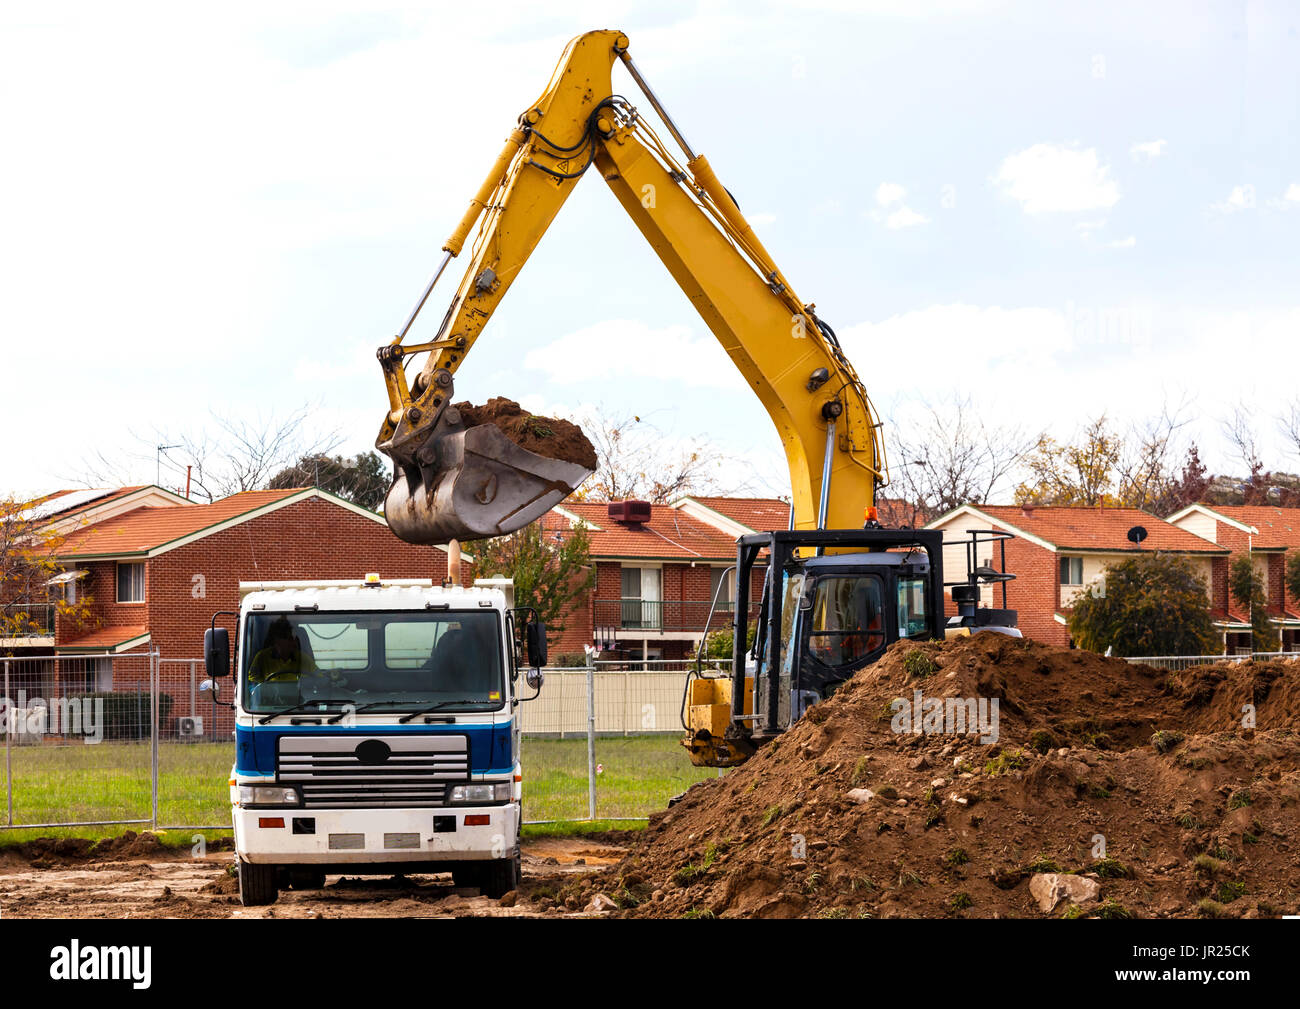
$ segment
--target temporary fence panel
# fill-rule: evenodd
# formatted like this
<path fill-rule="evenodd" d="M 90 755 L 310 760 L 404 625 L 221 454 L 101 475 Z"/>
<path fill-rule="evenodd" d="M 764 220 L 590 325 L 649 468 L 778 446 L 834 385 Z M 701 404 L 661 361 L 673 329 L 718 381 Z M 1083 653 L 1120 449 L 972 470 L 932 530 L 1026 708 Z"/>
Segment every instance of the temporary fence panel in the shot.
<path fill-rule="evenodd" d="M 117 655 L 59 655 L 4 658 L 0 718 L 4 741 L 4 819 L 0 828 L 155 823 L 159 706 L 157 653 L 132 653 Z"/>

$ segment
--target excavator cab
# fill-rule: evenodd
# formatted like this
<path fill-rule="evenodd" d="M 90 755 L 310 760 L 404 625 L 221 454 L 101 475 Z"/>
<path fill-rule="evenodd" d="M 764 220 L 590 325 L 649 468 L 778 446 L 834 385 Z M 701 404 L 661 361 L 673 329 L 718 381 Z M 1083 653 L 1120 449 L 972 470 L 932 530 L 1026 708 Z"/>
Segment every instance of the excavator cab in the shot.
<path fill-rule="evenodd" d="M 934 531 L 878 529 L 791 531 L 749 535 L 738 539 L 732 675 L 715 679 L 693 674 L 687 685 L 685 745 L 695 765 L 725 767 L 744 762 L 761 743 L 785 731 L 810 706 L 825 699 L 863 667 L 877 660 L 889 645 L 900 639 L 929 640 L 943 637 L 942 533 Z M 752 648 L 748 647 L 751 571 L 763 564 L 767 565 Z"/>
<path fill-rule="evenodd" d="M 1014 610 L 982 610 L 968 619 L 960 612 L 951 628 L 944 614 L 943 533 L 935 530 L 866 528 L 861 530 L 776 532 L 742 537 L 738 542 L 732 675 L 706 678 L 697 671 L 687 677 L 684 719 L 687 736 L 682 742 L 696 766 L 729 767 L 743 762 L 763 743 L 785 731 L 813 705 L 828 698 L 859 670 L 879 659 L 890 645 L 899 640 L 942 640 L 960 627 L 962 634 L 991 629 L 1019 637 Z M 767 563 L 752 648 L 748 646 L 751 571 Z M 975 588 L 991 580 L 970 564 L 962 585 Z"/>

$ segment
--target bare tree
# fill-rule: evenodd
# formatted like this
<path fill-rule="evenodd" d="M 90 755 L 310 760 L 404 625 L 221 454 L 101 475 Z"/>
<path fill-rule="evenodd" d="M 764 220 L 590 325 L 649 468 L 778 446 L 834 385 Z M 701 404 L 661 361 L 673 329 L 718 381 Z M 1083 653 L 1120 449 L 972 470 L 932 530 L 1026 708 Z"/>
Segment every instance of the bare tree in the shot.
<path fill-rule="evenodd" d="M 1170 514 L 1191 501 L 1184 500 L 1187 494 L 1204 492 L 1203 480 L 1199 486 L 1195 475 L 1199 466 L 1199 476 L 1204 477 L 1204 467 L 1200 465 L 1196 447 L 1185 448 L 1181 434 L 1188 424 L 1187 405 L 1185 400 L 1173 409 L 1166 402 L 1158 414 L 1132 424 L 1122 444 L 1116 467 L 1117 497 L 1121 505 L 1144 509 L 1161 516 Z"/>
<path fill-rule="evenodd" d="M 1268 502 L 1270 475 L 1266 470 L 1258 449 L 1258 440 L 1253 411 L 1247 402 L 1241 401 L 1234 407 L 1231 414 L 1223 423 L 1223 432 L 1238 459 L 1246 468 L 1248 475 L 1242 483 L 1243 504 L 1264 504 Z"/>
<path fill-rule="evenodd" d="M 1279 422 L 1279 428 L 1287 444 L 1287 451 L 1300 459 L 1300 396 L 1287 404 L 1286 412 Z"/>
<path fill-rule="evenodd" d="M 967 503 L 985 503 L 1000 490 L 1039 441 L 1017 427 L 991 425 L 965 396 L 938 405 L 926 402 L 924 419 L 917 425 L 891 421 L 894 442 L 890 452 L 893 496 L 911 502 L 917 510 L 941 514 Z"/>
<path fill-rule="evenodd" d="M 596 471 L 577 491 L 579 498 L 612 501 L 636 498 L 662 504 L 685 494 L 733 494 L 745 492 L 742 486 L 723 486 L 720 477 L 725 457 L 721 450 L 700 436 L 672 443 L 653 424 L 634 414 L 612 414 L 599 406 L 578 420 L 596 452 L 598 463 Z"/>
<path fill-rule="evenodd" d="M 142 470 L 165 467 L 170 475 L 182 480 L 188 472 L 192 495 L 211 501 L 242 491 L 265 488 L 277 473 L 292 466 L 304 457 L 326 455 L 342 441 L 336 431 L 321 432 L 311 429 L 313 408 L 305 404 L 287 415 L 268 414 L 249 417 L 213 412 L 205 426 L 179 431 L 156 428 L 148 435 L 134 434 L 138 448 L 110 457 L 99 450 L 84 461 L 75 481 L 86 486 L 122 485 L 137 481 Z"/>

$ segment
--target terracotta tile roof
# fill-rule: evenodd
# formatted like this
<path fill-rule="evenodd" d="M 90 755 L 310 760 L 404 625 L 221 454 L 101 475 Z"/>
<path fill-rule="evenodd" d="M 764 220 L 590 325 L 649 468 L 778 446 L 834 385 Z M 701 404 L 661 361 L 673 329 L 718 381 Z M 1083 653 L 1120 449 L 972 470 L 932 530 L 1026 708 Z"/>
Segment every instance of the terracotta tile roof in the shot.
<path fill-rule="evenodd" d="M 1284 508 L 1273 506 L 1206 506 L 1212 511 L 1259 530 L 1252 543 L 1256 548 L 1271 549 L 1300 547 L 1300 508 Z"/>
<path fill-rule="evenodd" d="M 1228 553 L 1224 548 L 1138 509 L 1037 506 L 1028 511 L 1018 506 L 981 506 L 974 506 L 981 512 L 1063 549 L 1121 552 L 1164 550 L 1185 553 Z M 1148 537 L 1138 548 L 1127 539 L 1128 530 L 1139 525 L 1147 529 Z"/>
<path fill-rule="evenodd" d="M 70 559 L 82 557 L 144 554 L 175 540 L 201 531 L 299 493 L 301 489 L 242 492 L 207 505 L 190 505 L 183 507 L 142 507 L 88 526 L 71 533 L 59 551 L 60 557 Z"/>
<path fill-rule="evenodd" d="M 754 498 L 739 498 L 691 495 L 690 499 L 756 532 L 763 532 L 785 530 L 789 525 L 790 503 L 776 499 Z"/>
<path fill-rule="evenodd" d="M 110 651 L 125 643 L 148 635 L 148 628 L 144 626 L 111 626 L 100 628 L 74 639 L 56 645 L 56 651 Z"/>
<path fill-rule="evenodd" d="M 1228 623 L 1249 626 L 1251 622 L 1246 615 L 1228 610 L 1217 609 L 1210 612 L 1210 616 L 1215 623 Z"/>
<path fill-rule="evenodd" d="M 562 507 L 564 511 L 577 516 L 588 523 L 592 558 L 635 558 L 673 560 L 701 560 L 734 562 L 736 555 L 735 538 L 668 505 L 652 505 L 650 522 L 640 526 L 620 523 L 609 517 L 606 503 L 566 502 Z M 553 510 L 543 518 L 543 530 L 551 532 L 571 529 L 571 521 Z"/>

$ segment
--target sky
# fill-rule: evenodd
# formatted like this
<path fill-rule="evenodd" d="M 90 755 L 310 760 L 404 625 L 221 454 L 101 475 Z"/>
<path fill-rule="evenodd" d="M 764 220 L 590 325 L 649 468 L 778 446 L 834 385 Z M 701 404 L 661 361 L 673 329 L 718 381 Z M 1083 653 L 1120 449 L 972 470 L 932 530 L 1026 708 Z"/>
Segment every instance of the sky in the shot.
<path fill-rule="evenodd" d="M 1300 5 L 1259 2 L 1037 4 L 995 0 L 761 3 L 630 2 L 481 5 L 314 3 L 143 4 L 7 4 L 0 16 L 0 106 L 7 146 L 0 167 L 1 488 L 25 494 L 84 482 L 90 457 L 119 459 L 122 480 L 154 481 L 154 445 L 210 425 L 214 415 L 272 419 L 309 404 L 312 423 L 349 454 L 371 448 L 387 403 L 374 351 L 400 328 L 440 256 L 439 250 L 519 114 L 544 86 L 568 38 L 587 29 L 620 28 L 631 38 L 631 54 L 695 150 L 706 154 L 801 297 L 833 325 L 883 418 L 886 446 L 930 404 L 967 396 L 989 422 L 1067 438 L 1103 412 L 1121 426 L 1172 405 L 1213 471 L 1239 471 L 1221 431 L 1234 405 L 1248 403 L 1269 465 L 1296 472 L 1276 425 L 1300 387 Z M 636 412 L 672 445 L 705 438 L 731 459 L 727 479 L 761 492 L 784 493 L 787 480 L 775 430 L 699 318 L 595 173 L 583 179 L 456 376 L 457 398 L 513 397 L 537 413 Z M 435 292 L 412 336 L 431 336 L 467 256 Z M 622 66 L 613 87 L 649 111 Z"/>

